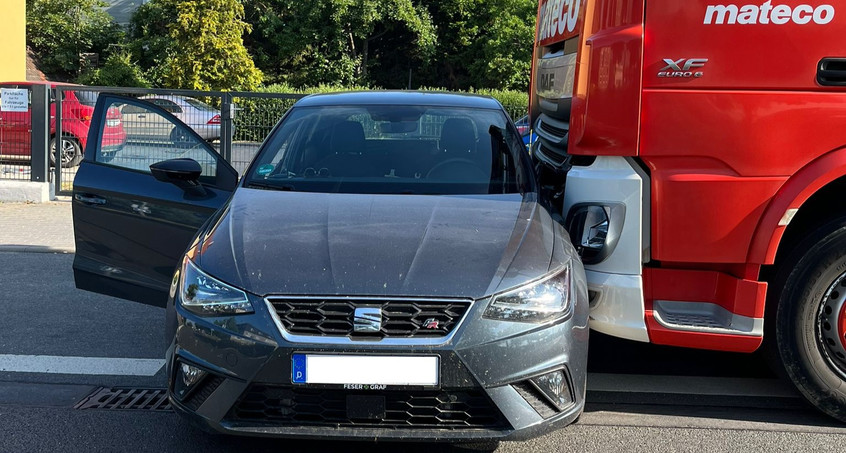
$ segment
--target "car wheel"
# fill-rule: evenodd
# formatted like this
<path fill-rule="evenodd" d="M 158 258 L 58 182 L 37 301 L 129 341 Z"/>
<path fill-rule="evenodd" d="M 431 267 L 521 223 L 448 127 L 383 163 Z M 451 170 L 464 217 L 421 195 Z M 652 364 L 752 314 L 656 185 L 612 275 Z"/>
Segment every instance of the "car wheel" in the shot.
<path fill-rule="evenodd" d="M 784 371 L 800 392 L 815 406 L 827 414 L 846 423 L 846 216 L 821 228 L 808 235 L 806 240 L 799 244 L 776 274 L 771 301 L 776 303 L 775 335 L 776 347 Z"/>
<path fill-rule="evenodd" d="M 77 166 L 81 162 L 83 155 L 81 147 L 79 143 L 75 138 L 69 137 L 62 137 L 61 151 L 59 153 L 61 157 L 61 167 L 66 168 Z M 55 166 L 56 162 L 56 156 L 57 152 L 56 147 L 56 138 L 55 136 L 50 139 L 50 162 L 51 166 Z"/>

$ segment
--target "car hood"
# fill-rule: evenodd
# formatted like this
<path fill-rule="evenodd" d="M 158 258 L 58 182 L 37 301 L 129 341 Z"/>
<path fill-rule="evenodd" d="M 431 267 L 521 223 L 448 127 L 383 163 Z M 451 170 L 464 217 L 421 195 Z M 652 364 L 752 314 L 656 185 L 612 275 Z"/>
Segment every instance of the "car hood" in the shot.
<path fill-rule="evenodd" d="M 456 297 L 477 299 L 537 278 L 562 265 L 566 257 L 560 259 L 560 228 L 537 202 L 535 194 L 459 196 L 374 195 L 305 193 L 239 188 L 228 205 L 206 232 L 200 236 L 192 253 L 198 265 L 211 275 L 254 294 L 393 296 Z"/>

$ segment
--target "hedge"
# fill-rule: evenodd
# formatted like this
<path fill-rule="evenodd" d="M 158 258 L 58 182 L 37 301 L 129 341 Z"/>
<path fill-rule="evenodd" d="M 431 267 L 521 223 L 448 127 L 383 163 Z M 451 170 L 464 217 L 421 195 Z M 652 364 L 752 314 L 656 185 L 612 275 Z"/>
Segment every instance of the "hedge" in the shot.
<path fill-rule="evenodd" d="M 270 132 L 273 127 L 283 115 L 296 101 L 295 99 L 282 99 L 249 97 L 241 98 L 235 97 L 236 110 L 234 121 L 235 141 L 262 141 Z M 490 96 L 498 100 L 515 121 L 528 112 L 528 93 L 513 90 L 471 89 L 470 93 Z M 284 84 L 275 84 L 260 88 L 257 92 L 266 93 L 303 94 L 326 93 L 346 91 L 356 91 L 369 90 L 365 87 L 343 87 L 322 85 L 303 89 L 294 88 Z M 425 91 L 446 91 L 438 88 L 421 88 Z"/>

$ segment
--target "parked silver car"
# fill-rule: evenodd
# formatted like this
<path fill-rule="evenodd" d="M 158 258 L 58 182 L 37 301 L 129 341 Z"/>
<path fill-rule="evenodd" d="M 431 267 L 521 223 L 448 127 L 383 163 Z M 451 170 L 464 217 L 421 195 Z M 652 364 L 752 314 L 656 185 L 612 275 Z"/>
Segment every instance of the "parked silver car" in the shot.
<path fill-rule="evenodd" d="M 206 141 L 211 141 L 220 139 L 221 122 L 220 111 L 211 106 L 200 101 L 189 97 L 173 95 L 151 95 L 139 98 L 162 108 L 173 115 L 196 132 Z M 146 116 L 147 111 L 128 103 L 121 109 L 127 134 L 130 139 L 167 139 L 173 142 L 180 142 L 188 139 L 180 128 L 175 128 L 170 122 L 156 121 Z"/>

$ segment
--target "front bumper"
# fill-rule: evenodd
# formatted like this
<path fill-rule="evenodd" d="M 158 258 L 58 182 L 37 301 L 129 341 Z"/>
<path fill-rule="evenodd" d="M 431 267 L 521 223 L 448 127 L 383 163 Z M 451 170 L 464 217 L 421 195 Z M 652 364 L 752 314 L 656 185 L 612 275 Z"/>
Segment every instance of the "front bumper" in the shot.
<path fill-rule="evenodd" d="M 564 321 L 545 326 L 482 319 L 487 300 L 476 302 L 455 334 L 445 343 L 437 345 L 345 344 L 296 343 L 285 340 L 266 305 L 254 299 L 255 314 L 220 318 L 201 318 L 171 304 L 169 308 L 175 332 L 168 354 L 168 371 L 171 402 L 176 410 L 196 425 L 219 432 L 240 435 L 324 439 L 467 441 L 527 439 L 570 424 L 579 416 L 584 406 L 587 347 L 587 300 L 575 301 L 573 314 Z M 438 355 L 440 359 L 440 384 L 437 389 L 415 388 L 387 388 L 383 390 L 346 390 L 337 387 L 319 388 L 292 384 L 292 353 L 327 353 L 342 354 Z M 548 404 L 544 408 L 537 398 L 520 396 L 528 379 L 555 370 L 564 370 L 573 402 L 561 411 Z M 345 397 L 350 396 L 383 396 L 387 402 L 388 414 L 384 419 L 366 420 L 346 419 Z M 180 402 L 173 392 L 177 360 L 208 370 L 210 375 Z"/>

